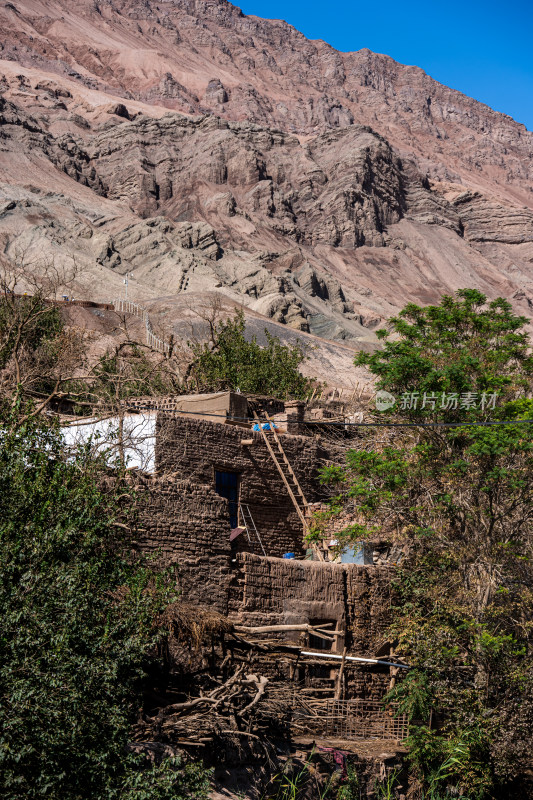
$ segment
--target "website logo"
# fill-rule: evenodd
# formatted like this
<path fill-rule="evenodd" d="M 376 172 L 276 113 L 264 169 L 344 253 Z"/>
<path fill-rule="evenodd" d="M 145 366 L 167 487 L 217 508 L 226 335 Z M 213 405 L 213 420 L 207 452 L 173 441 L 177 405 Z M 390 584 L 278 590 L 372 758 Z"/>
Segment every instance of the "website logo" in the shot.
<path fill-rule="evenodd" d="M 385 411 L 393 407 L 396 402 L 396 398 L 390 393 L 386 391 L 382 390 L 377 390 L 375 399 L 376 403 L 376 407 L 378 411 Z"/>

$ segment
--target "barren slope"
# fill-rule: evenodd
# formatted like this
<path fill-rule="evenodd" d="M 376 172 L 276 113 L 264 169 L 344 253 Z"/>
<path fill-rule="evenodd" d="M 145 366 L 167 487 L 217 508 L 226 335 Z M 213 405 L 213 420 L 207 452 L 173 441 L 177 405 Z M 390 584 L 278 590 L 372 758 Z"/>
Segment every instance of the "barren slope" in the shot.
<path fill-rule="evenodd" d="M 364 49 L 354 53 L 340 53 L 322 41 L 310 41 L 285 22 L 248 16 L 223 0 L 17 0 L 0 8 L 3 37 L 3 57 L 70 76 L 81 84 L 188 113 L 211 112 L 228 119 L 244 120 L 309 135 L 328 128 L 359 124 L 370 125 L 403 153 L 413 153 L 422 169 L 440 180 L 464 180 L 477 188 L 497 190 L 500 195 L 532 206 L 533 135 L 514 120 L 432 80 L 418 67 L 401 65 L 390 58 Z"/>
<path fill-rule="evenodd" d="M 520 312 L 533 315 L 533 212 L 531 208 L 532 135 L 514 121 L 430 80 L 423 72 L 370 53 L 339 54 L 323 42 L 310 42 L 285 23 L 248 17 L 226 2 L 59 2 L 15 1 L 0 8 L 4 33 L 0 88 L 0 231 L 8 257 L 69 263 L 73 257 L 82 269 L 73 292 L 106 301 L 123 292 L 124 273 L 130 273 L 129 296 L 141 301 L 218 291 L 230 302 L 304 332 L 348 341 L 358 347 L 373 346 L 376 326 L 410 300 L 432 302 L 443 292 L 469 285 L 511 298 Z M 173 326 L 180 303 L 169 304 L 168 309 Z"/>

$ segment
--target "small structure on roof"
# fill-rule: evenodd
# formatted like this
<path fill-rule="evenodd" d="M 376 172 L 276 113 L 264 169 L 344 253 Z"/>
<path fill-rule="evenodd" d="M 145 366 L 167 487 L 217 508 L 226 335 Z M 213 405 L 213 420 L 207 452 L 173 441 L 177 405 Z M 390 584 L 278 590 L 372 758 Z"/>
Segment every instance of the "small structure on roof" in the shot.
<path fill-rule="evenodd" d="M 185 415 L 215 422 L 247 422 L 249 418 L 248 401 L 246 395 L 232 391 L 222 391 L 211 393 L 166 396 L 158 397 L 148 397 L 128 398 L 127 402 L 128 408 L 143 410 L 151 409 L 160 411 L 181 412 Z"/>

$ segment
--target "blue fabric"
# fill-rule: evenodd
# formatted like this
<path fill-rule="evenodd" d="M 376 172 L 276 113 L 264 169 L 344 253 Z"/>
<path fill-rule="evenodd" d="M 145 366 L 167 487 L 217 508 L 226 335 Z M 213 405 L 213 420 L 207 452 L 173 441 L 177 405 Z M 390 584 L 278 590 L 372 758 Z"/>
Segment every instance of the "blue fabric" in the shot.
<path fill-rule="evenodd" d="M 261 432 L 260 431 L 261 429 L 266 431 L 271 429 L 270 423 L 262 423 L 260 427 L 259 423 L 254 423 L 253 427 L 253 431 Z M 273 428 L 277 428 L 277 427 L 274 423 L 272 426 Z"/>

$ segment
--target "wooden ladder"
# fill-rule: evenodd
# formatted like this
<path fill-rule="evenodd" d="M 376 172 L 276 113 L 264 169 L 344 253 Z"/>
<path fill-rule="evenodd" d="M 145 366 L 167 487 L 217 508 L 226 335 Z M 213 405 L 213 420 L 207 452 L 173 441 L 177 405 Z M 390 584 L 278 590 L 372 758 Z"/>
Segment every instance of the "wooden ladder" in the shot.
<path fill-rule="evenodd" d="M 254 418 L 258 422 L 259 428 L 270 455 L 281 477 L 294 506 L 302 523 L 304 536 L 309 533 L 309 527 L 307 516 L 309 506 L 298 480 L 286 455 L 279 437 L 270 418 L 265 411 L 265 416 L 267 420 L 277 448 L 279 456 L 276 454 L 256 412 L 254 411 Z M 317 554 L 320 561 L 324 560 L 319 548 L 313 547 L 314 550 Z"/>

